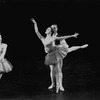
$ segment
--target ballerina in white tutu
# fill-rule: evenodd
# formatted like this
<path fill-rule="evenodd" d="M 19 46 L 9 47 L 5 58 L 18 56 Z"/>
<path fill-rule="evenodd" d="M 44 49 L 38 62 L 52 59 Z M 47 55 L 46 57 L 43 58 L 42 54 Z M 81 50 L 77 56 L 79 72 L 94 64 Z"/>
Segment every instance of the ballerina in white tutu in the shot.
<path fill-rule="evenodd" d="M 13 66 L 11 65 L 9 61 L 5 58 L 4 59 L 6 52 L 7 48 L 7 44 L 3 43 L 2 42 L 2 36 L 0 34 L 0 80 L 2 76 L 4 72 L 5 73 L 12 71 Z"/>
<path fill-rule="evenodd" d="M 64 36 L 58 37 L 57 34 L 58 36 L 57 29 L 58 31 L 57 25 L 53 25 L 48 28 L 47 29 L 45 33 L 46 35 L 46 37 L 43 37 L 38 30 L 37 24 L 35 20 L 33 18 L 32 21 L 34 24 L 35 31 L 37 35 L 42 42 L 44 46 L 45 51 L 47 54 L 45 58 L 45 65 L 49 65 L 50 67 L 50 72 L 51 82 L 52 82 L 50 86 L 49 85 L 48 89 L 52 89 L 55 85 L 55 79 L 56 81 L 56 93 L 60 92 L 59 91 L 59 90 L 64 91 L 64 89 L 62 85 L 63 74 L 62 73 L 63 60 L 66 56 L 67 54 L 71 52 L 82 48 L 85 48 L 89 45 L 87 44 L 80 46 L 75 46 L 69 47 L 65 40 L 66 39 L 73 37 L 77 38 L 76 37 L 80 34 L 76 33 L 73 35 L 68 36 Z M 60 41 L 60 44 L 58 45 L 55 44 L 55 41 L 58 40 Z"/>

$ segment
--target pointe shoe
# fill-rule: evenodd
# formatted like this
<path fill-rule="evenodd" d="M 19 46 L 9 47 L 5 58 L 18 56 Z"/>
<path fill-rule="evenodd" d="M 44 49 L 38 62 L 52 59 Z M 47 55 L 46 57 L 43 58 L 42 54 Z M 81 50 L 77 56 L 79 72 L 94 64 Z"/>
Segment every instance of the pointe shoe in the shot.
<path fill-rule="evenodd" d="M 47 88 L 50 89 L 51 89 L 55 86 L 53 85 L 51 85 Z"/>
<path fill-rule="evenodd" d="M 56 93 L 58 93 L 60 88 L 60 86 L 56 86 Z"/>
<path fill-rule="evenodd" d="M 85 48 L 89 45 L 88 44 L 84 44 L 86 45 L 81 46 L 81 48 Z"/>
<path fill-rule="evenodd" d="M 63 86 L 60 86 L 60 90 L 63 91 L 64 91 L 64 90 Z"/>

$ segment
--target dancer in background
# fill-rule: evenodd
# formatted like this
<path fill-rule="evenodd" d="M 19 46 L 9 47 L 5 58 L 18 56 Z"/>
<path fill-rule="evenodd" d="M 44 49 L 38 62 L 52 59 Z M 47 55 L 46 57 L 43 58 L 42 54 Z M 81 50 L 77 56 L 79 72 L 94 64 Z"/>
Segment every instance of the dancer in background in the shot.
<path fill-rule="evenodd" d="M 34 24 L 34 28 L 37 35 L 42 42 L 44 46 L 45 51 L 47 54 L 45 58 L 45 65 L 49 65 L 50 67 L 50 72 L 51 82 L 52 82 L 50 86 L 49 85 L 48 89 L 52 89 L 55 85 L 55 79 L 56 81 L 56 93 L 60 92 L 59 91 L 59 90 L 64 91 L 64 89 L 62 85 L 63 74 L 62 73 L 63 60 L 66 56 L 67 54 L 71 52 L 82 48 L 85 48 L 89 45 L 87 44 L 80 46 L 75 46 L 69 47 L 65 40 L 66 39 L 73 37 L 77 38 L 76 37 L 80 34 L 76 33 L 73 35 L 64 36 L 58 37 L 57 34 L 58 36 L 57 29 L 58 31 L 57 25 L 53 25 L 46 29 L 46 33 L 45 31 L 46 37 L 43 37 L 40 33 L 38 29 L 36 21 L 33 18 L 31 19 Z M 55 42 L 57 40 L 61 41 L 60 42 L 60 44 L 56 45 Z"/>
<path fill-rule="evenodd" d="M 2 42 L 2 36 L 0 34 L 0 80 L 2 76 L 5 72 L 6 73 L 12 71 L 13 66 L 10 64 L 10 63 L 5 57 L 6 52 L 7 48 L 7 44 L 3 43 Z"/>

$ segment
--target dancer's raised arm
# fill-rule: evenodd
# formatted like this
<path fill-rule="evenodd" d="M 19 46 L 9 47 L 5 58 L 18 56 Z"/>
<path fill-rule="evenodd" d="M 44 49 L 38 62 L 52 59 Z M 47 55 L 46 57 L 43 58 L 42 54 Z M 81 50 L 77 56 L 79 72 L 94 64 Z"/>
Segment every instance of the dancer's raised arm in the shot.
<path fill-rule="evenodd" d="M 41 39 L 45 39 L 44 38 L 40 33 L 38 29 L 36 21 L 32 18 L 33 19 L 31 19 L 34 24 L 34 28 L 36 33 L 39 38 L 39 39 L 43 40 Z"/>
<path fill-rule="evenodd" d="M 67 36 L 69 35 L 65 36 L 57 37 L 55 38 L 60 40 L 63 39 L 67 39 L 73 37 L 78 38 L 76 37 L 80 34 L 76 33 L 73 35 L 71 35 Z"/>

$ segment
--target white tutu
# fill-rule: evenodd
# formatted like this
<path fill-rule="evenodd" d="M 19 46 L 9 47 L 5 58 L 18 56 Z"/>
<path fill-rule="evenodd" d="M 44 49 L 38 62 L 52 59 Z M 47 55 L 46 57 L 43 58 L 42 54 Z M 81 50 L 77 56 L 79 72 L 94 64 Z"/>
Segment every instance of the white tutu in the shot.
<path fill-rule="evenodd" d="M 7 72 L 12 71 L 13 66 L 11 64 L 8 60 L 4 58 L 4 59 L 0 61 L 0 72 Z"/>

